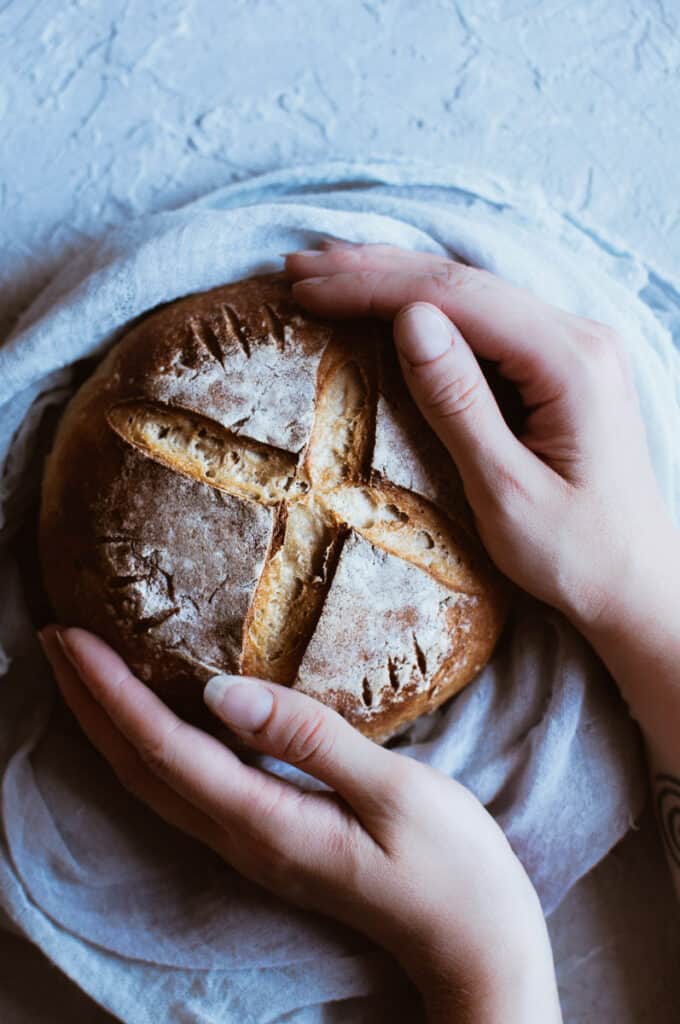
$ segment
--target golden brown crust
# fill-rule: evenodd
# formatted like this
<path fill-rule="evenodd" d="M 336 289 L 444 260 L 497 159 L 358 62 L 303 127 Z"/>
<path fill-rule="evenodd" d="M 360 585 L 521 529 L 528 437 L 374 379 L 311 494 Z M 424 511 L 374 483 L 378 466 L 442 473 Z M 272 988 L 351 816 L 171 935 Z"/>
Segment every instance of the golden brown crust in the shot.
<path fill-rule="evenodd" d="M 258 674 L 297 686 L 334 706 L 367 735 L 382 740 L 459 690 L 488 660 L 502 625 L 508 591 L 479 545 L 455 470 L 401 386 L 384 326 L 370 321 L 347 323 L 315 320 L 294 305 L 284 277 L 270 274 L 187 297 L 150 314 L 124 336 L 74 398 L 63 417 L 45 473 L 39 542 L 47 590 L 60 621 L 92 629 L 110 642 L 142 678 L 185 713 L 200 705 L 201 684 L 217 671 Z"/>

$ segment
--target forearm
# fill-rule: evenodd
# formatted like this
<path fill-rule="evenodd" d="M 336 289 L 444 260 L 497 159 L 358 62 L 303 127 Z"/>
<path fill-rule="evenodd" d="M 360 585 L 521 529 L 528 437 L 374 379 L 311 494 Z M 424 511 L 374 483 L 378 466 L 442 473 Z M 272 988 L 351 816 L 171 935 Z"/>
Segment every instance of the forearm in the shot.
<path fill-rule="evenodd" d="M 562 1020 L 550 939 L 538 898 L 527 880 L 526 892 L 515 913 L 506 919 L 500 905 L 493 940 L 478 949 L 470 948 L 461 956 L 454 941 L 437 943 L 438 951 L 419 959 L 417 965 L 402 957 L 402 963 L 424 997 L 428 1024 L 511 1024 L 561 1024 Z"/>
<path fill-rule="evenodd" d="M 538 947 L 534 961 L 527 963 L 524 970 L 511 978 L 488 980 L 483 986 L 450 984 L 443 983 L 424 992 L 427 1020 L 428 1024 L 488 1024 L 534 1024 L 538 1019 L 544 1024 L 561 1024 L 562 1018 L 551 955 L 544 947 Z"/>
<path fill-rule="evenodd" d="M 680 896 L 680 831 L 674 825 L 676 811 L 680 810 L 680 533 L 671 527 L 659 547 L 665 553 L 662 561 L 656 560 L 653 574 L 644 568 L 631 576 L 613 614 L 606 623 L 583 631 L 610 671 L 640 728 L 644 737 L 657 813 L 676 888 Z"/>
<path fill-rule="evenodd" d="M 656 547 L 657 554 L 651 571 L 646 563 L 632 571 L 621 587 L 621 591 L 604 620 L 583 629 L 584 634 L 609 669 L 641 729 L 653 764 L 680 775 L 680 534 L 669 525 L 667 535 Z"/>
<path fill-rule="evenodd" d="M 425 1000 L 427 1024 L 507 1024 L 511 1021 L 515 1024 L 534 1024 L 539 1020 L 544 1024 L 562 1024 L 562 1018 L 553 971 L 537 975 L 532 970 L 524 976 L 516 979 L 516 983 L 508 990 L 503 988 L 491 989 L 482 995 L 471 992 L 458 991 L 447 995 L 445 989 L 426 994 Z"/>

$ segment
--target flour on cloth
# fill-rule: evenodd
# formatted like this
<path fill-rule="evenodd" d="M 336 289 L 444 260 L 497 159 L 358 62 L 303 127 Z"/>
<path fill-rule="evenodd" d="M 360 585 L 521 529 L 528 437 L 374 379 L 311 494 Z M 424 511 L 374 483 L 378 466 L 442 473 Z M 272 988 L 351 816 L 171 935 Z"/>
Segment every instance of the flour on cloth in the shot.
<path fill-rule="evenodd" d="M 451 172 L 407 162 L 392 164 L 336 164 L 282 171 L 223 189 L 174 213 L 153 216 L 114 233 L 64 269 L 36 300 L 0 351 L 0 758 L 3 839 L 0 843 L 0 911 L 91 995 L 125 1021 L 174 1021 L 225 1020 L 274 1020 L 295 1012 L 295 1020 L 334 1020 L 326 1002 L 378 994 L 395 983 L 394 967 L 369 942 L 332 922 L 287 906 L 237 876 L 214 855 L 165 826 L 123 791 L 60 703 L 28 615 L 12 541 L 35 499 L 39 476 L 39 425 L 49 407 L 61 406 L 71 392 L 71 363 L 103 352 L 131 320 L 160 303 L 251 274 L 279 269 L 281 252 L 312 247 L 326 234 L 453 255 L 488 269 L 566 309 L 610 323 L 622 332 L 630 353 L 660 488 L 677 519 L 680 507 L 680 368 L 670 333 L 680 324 L 680 299 L 671 284 L 648 272 L 633 256 L 606 248 L 545 207 L 523 208 L 496 186 L 457 180 Z M 500 821 L 550 913 L 573 884 L 617 843 L 640 811 L 644 788 L 638 734 L 601 665 L 561 616 L 528 599 L 518 607 L 496 655 L 478 679 L 445 707 L 415 723 L 396 745 L 402 754 L 430 763 L 469 786 Z M 293 768 L 267 762 L 279 774 L 296 777 Z"/>

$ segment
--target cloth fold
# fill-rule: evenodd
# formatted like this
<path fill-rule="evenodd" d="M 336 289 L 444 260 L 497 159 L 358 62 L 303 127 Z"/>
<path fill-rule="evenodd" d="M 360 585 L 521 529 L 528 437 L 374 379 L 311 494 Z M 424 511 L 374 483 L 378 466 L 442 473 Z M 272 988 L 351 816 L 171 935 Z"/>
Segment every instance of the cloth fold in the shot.
<path fill-rule="evenodd" d="M 114 232 L 63 269 L 36 299 L 0 350 L 0 747 L 1 794 L 0 911 L 99 1002 L 127 1021 L 282 1020 L 334 1020 L 326 1002 L 366 997 L 355 1019 L 378 1019 L 378 993 L 396 984 L 393 964 L 363 938 L 320 917 L 290 908 L 243 880 L 209 852 L 167 827 L 122 791 L 61 704 L 34 636 L 13 540 L 37 499 L 46 411 L 61 406 L 72 390 L 74 362 L 101 354 L 133 319 L 162 302 L 248 275 L 281 268 L 280 252 L 314 245 L 324 234 L 451 254 L 491 270 L 563 308 L 610 323 L 622 333 L 631 359 L 660 488 L 677 521 L 680 514 L 680 364 L 671 333 L 680 334 L 680 297 L 675 287 L 624 251 L 605 246 L 533 197 L 523 208 L 501 186 L 411 162 L 293 168 L 227 187 L 173 213 L 156 215 Z M 641 807 L 644 789 L 638 734 L 599 661 L 560 615 L 527 598 L 519 604 L 493 660 L 476 681 L 443 708 L 415 723 L 395 744 L 402 754 L 428 762 L 469 786 L 497 817 L 536 886 L 546 912 L 623 836 Z M 271 769 L 294 778 L 294 770 L 271 763 Z"/>

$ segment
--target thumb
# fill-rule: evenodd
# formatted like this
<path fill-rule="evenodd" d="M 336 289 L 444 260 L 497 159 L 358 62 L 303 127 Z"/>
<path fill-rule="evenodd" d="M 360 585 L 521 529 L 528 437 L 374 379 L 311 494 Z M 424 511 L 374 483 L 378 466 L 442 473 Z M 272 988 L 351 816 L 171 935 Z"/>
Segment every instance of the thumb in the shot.
<path fill-rule="evenodd" d="M 401 309 L 394 320 L 394 339 L 405 380 L 421 412 L 451 454 L 460 472 L 467 490 L 476 491 L 475 483 L 486 484 L 485 490 L 492 486 L 500 470 L 505 478 L 509 474 L 519 478 L 528 472 L 526 451 L 507 425 L 474 354 L 462 335 L 444 313 L 435 306 L 424 302 L 414 302 Z"/>
<path fill-rule="evenodd" d="M 394 761 L 397 757 L 364 736 L 337 713 L 313 698 L 285 686 L 248 677 L 221 674 L 211 678 L 204 691 L 204 700 L 210 709 L 251 748 L 270 755 L 297 767 L 325 783 L 341 795 L 356 810 L 384 811 L 388 789 L 396 774 Z"/>

